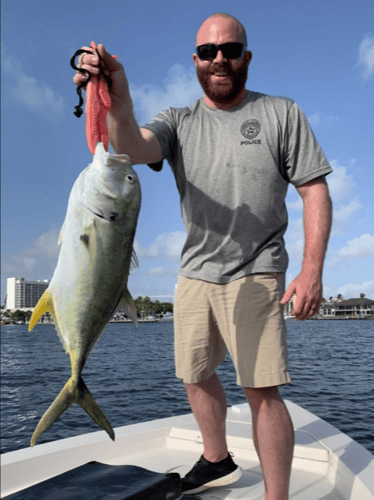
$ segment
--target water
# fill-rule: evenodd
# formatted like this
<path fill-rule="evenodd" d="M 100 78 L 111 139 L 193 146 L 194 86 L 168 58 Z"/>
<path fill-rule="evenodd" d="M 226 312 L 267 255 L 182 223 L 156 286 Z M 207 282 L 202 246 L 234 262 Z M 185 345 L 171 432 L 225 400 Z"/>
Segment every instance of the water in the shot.
<path fill-rule="evenodd" d="M 370 321 L 314 321 L 298 322 L 287 320 L 292 383 L 281 388 L 282 395 L 321 417 L 353 438 L 374 454 L 374 323 Z M 94 349 L 83 372 L 84 380 L 114 427 L 191 412 L 182 383 L 175 378 L 173 354 L 173 322 L 150 324 L 140 324 L 137 331 L 132 324 L 110 324 Z M 53 325 L 37 325 L 30 334 L 25 326 L 3 326 L 1 334 L 1 404 L 2 426 L 1 433 L 2 453 L 28 447 L 31 436 L 41 416 L 59 392 L 70 375 L 69 359 L 62 347 Z M 75 404 L 42 436 L 38 443 L 46 442 L 99 430 L 98 426 Z M 236 386 L 234 370 L 230 358 L 217 370 L 227 393 L 228 406 L 246 401 L 240 388 Z"/>

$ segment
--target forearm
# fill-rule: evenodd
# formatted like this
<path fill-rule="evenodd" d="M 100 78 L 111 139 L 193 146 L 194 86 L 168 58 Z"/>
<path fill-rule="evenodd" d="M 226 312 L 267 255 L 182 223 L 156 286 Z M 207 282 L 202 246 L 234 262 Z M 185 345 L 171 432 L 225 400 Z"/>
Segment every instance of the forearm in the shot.
<path fill-rule="evenodd" d="M 118 154 L 129 154 L 132 165 L 139 164 L 154 164 L 162 160 L 162 154 L 160 145 L 157 139 L 153 133 L 146 129 L 140 129 L 132 112 L 132 106 L 123 107 L 123 112 L 115 115 L 110 113 L 108 121 L 108 127 L 110 142 L 114 150 Z"/>
<path fill-rule="evenodd" d="M 332 204 L 326 183 L 323 182 L 310 191 L 303 197 L 304 207 L 303 219 L 304 225 L 304 253 L 302 267 L 302 271 L 322 275 L 323 265 L 331 228 L 332 220 Z"/>
<path fill-rule="evenodd" d="M 141 147 L 141 142 L 144 140 L 141 136 L 139 128 L 132 111 L 132 105 L 130 101 L 130 108 L 121 113 L 117 113 L 114 117 L 110 112 L 108 119 L 108 127 L 110 142 L 114 150 L 118 154 L 128 154 L 133 164 L 137 163 L 136 160 L 139 155 L 139 151 Z"/>

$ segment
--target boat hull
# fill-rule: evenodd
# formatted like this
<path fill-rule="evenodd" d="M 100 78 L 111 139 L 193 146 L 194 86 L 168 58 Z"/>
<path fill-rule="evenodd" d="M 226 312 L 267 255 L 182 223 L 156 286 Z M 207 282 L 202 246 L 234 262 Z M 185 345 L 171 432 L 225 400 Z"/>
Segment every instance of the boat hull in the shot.
<path fill-rule="evenodd" d="M 116 442 L 110 442 L 103 431 L 82 435 L 8 453 L 2 455 L 1 484 L 2 498 L 35 484 L 93 461 L 114 465 L 133 465 L 161 473 L 178 473 L 182 477 L 194 464 L 202 452 L 201 434 L 191 414 L 115 428 Z M 295 445 L 290 490 L 290 499 L 301 500 L 374 500 L 374 456 L 346 435 L 321 419 L 291 402 L 286 401 L 295 429 Z M 262 473 L 252 439 L 251 414 L 247 404 L 228 408 L 227 429 L 229 449 L 234 455 L 234 461 L 244 469 L 243 478 L 231 485 L 212 489 L 198 495 L 202 500 L 213 500 L 259 499 L 264 498 L 264 485 Z"/>

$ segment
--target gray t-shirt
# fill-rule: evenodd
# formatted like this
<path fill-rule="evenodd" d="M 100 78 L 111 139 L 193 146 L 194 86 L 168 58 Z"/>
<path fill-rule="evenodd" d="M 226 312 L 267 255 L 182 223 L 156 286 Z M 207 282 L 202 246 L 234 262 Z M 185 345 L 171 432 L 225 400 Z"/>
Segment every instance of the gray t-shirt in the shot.
<path fill-rule="evenodd" d="M 216 283 L 226 283 L 252 273 L 269 272 L 286 272 L 288 260 L 283 237 L 288 221 L 285 199 L 289 182 L 298 186 L 332 171 L 302 111 L 292 100 L 282 97 L 275 97 L 249 91 L 246 99 L 238 106 L 225 111 L 212 109 L 206 106 L 202 97 L 189 107 L 181 108 L 171 108 L 158 114 L 151 122 L 143 127 L 154 132 L 161 146 L 163 158 L 167 160 L 174 173 L 181 200 L 181 211 L 187 234 L 186 242 L 182 251 L 180 275 Z"/>

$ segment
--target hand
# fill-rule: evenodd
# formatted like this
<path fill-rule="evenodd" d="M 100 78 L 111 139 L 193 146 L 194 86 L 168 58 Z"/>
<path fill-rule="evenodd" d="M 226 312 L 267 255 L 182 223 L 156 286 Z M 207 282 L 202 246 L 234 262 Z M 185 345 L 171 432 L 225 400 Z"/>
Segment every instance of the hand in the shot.
<path fill-rule="evenodd" d="M 90 72 L 92 75 L 97 76 L 100 74 L 101 70 L 110 77 L 112 83 L 109 87 L 109 92 L 111 99 L 111 106 L 110 113 L 115 113 L 120 111 L 125 106 L 132 106 L 127 79 L 124 70 L 123 65 L 115 59 L 107 52 L 102 44 L 98 44 L 96 52 L 92 47 L 82 47 L 82 49 L 90 52 L 91 54 L 83 53 L 79 58 L 77 66 Z M 73 79 L 74 84 L 79 85 L 83 84 L 87 79 L 86 75 L 77 71 Z"/>
<path fill-rule="evenodd" d="M 280 302 L 283 306 L 291 299 L 294 294 L 296 295 L 293 308 L 290 314 L 295 317 L 296 320 L 303 320 L 308 319 L 318 313 L 322 300 L 322 284 L 321 275 L 317 273 L 311 273 L 303 270 L 291 283 L 288 287 Z"/>

